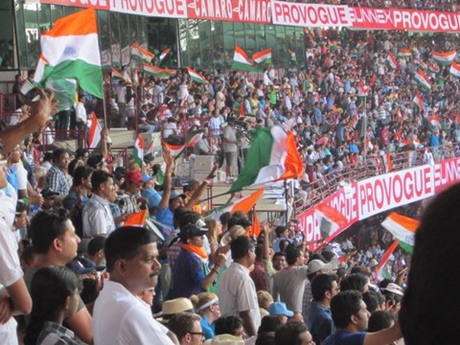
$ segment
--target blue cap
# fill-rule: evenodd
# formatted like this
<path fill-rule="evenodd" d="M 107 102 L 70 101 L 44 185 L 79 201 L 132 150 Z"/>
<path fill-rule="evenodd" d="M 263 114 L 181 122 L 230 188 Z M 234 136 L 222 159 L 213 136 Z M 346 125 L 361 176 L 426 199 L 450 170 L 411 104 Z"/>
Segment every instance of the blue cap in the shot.
<path fill-rule="evenodd" d="M 294 312 L 290 310 L 288 310 L 285 303 L 283 302 L 274 302 L 269 306 L 268 310 L 271 316 L 272 315 L 284 315 L 288 317 L 292 317 L 294 316 Z"/>
<path fill-rule="evenodd" d="M 95 271 L 102 271 L 106 268 L 103 266 L 97 266 L 92 260 L 85 258 L 81 257 L 77 257 L 68 263 L 67 266 L 69 268 L 77 274 L 86 274 Z"/>

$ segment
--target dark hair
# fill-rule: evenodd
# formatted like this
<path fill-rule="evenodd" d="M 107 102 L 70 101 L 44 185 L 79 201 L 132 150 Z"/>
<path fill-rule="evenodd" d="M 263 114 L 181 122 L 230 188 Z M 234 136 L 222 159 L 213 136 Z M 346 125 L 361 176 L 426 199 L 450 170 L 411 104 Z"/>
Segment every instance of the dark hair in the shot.
<path fill-rule="evenodd" d="M 96 279 L 90 278 L 86 278 L 82 280 L 82 283 L 83 287 L 80 296 L 84 304 L 87 305 L 92 303 L 97 299 L 98 295 L 98 282 Z"/>
<path fill-rule="evenodd" d="M 221 222 L 222 226 L 228 225 L 228 222 L 231 217 L 231 213 L 230 212 L 226 212 L 222 214 L 221 214 L 219 218 L 220 222 Z"/>
<path fill-rule="evenodd" d="M 234 335 L 236 330 L 244 325 L 243 321 L 240 317 L 232 315 L 227 315 L 229 316 L 225 316 L 221 317 L 215 321 L 215 335 L 225 334 L 229 334 Z"/>
<path fill-rule="evenodd" d="M 115 266 L 116 261 L 120 259 L 130 260 L 136 256 L 141 246 L 155 242 L 155 238 L 153 232 L 143 227 L 131 226 L 127 226 L 125 227 L 121 227 L 113 231 L 108 237 L 105 244 L 106 267 L 108 272 L 112 272 Z"/>
<path fill-rule="evenodd" d="M 103 236 L 96 236 L 89 241 L 87 249 L 87 253 L 91 256 L 96 254 L 99 250 L 104 249 L 106 240 L 107 239 Z"/>
<path fill-rule="evenodd" d="M 61 156 L 62 155 L 68 152 L 67 151 L 67 150 L 63 148 L 58 148 L 53 151 L 53 161 L 55 161 L 55 162 L 59 160 Z"/>
<path fill-rule="evenodd" d="M 234 214 L 228 221 L 227 225 L 228 229 L 229 229 L 235 225 L 239 225 L 245 228 L 252 224 L 251 223 L 247 218 L 243 217 L 239 217 Z"/>
<path fill-rule="evenodd" d="M 113 178 L 113 175 L 109 174 L 108 172 L 101 170 L 97 170 L 92 173 L 91 178 L 92 189 L 94 193 L 95 192 L 98 191 L 101 185 L 106 182 L 111 178 Z"/>
<path fill-rule="evenodd" d="M 240 259 L 246 256 L 248 252 L 249 251 L 254 248 L 254 245 L 252 241 L 249 237 L 245 236 L 240 236 L 235 239 L 232 240 L 230 244 L 231 250 L 232 259 L 235 261 Z"/>
<path fill-rule="evenodd" d="M 369 279 L 365 275 L 357 273 L 358 274 L 352 274 L 342 279 L 340 283 L 340 287 L 341 291 L 350 290 L 356 290 L 362 293 L 364 292 L 364 289 L 365 285 L 369 284 Z"/>
<path fill-rule="evenodd" d="M 275 345 L 275 332 L 263 332 L 265 333 L 258 334 L 255 344 L 256 345 Z"/>
<path fill-rule="evenodd" d="M 308 329 L 304 322 L 297 321 L 290 321 L 277 330 L 275 334 L 275 345 L 283 345 L 287 344 L 292 345 L 301 345 L 300 335 L 303 333 L 308 332 Z"/>
<path fill-rule="evenodd" d="M 193 313 L 186 312 L 182 312 L 173 315 L 168 322 L 168 326 L 169 330 L 175 334 L 181 343 L 183 337 L 188 333 L 192 332 L 194 323 L 197 321 L 200 322 L 202 318 L 198 315 Z"/>
<path fill-rule="evenodd" d="M 325 293 L 332 290 L 333 284 L 333 282 L 338 280 L 338 276 L 331 274 L 320 274 L 316 276 L 315 276 L 311 282 L 311 290 L 313 299 L 318 302 L 322 301 L 325 297 Z"/>
<path fill-rule="evenodd" d="M 275 233 L 277 237 L 281 237 L 281 236 L 287 229 L 287 227 L 285 226 L 277 226 L 275 229 Z"/>
<path fill-rule="evenodd" d="M 29 230 L 29 234 L 32 241 L 34 252 L 37 254 L 46 254 L 49 250 L 51 245 L 56 238 L 62 239 L 67 229 L 66 224 L 67 220 L 69 220 L 67 210 L 63 209 L 58 210 L 40 211 L 31 219 Z"/>
<path fill-rule="evenodd" d="M 344 328 L 348 326 L 351 321 L 351 316 L 358 314 L 361 309 L 362 294 L 358 291 L 354 290 L 349 290 L 345 291 L 342 291 L 331 299 L 331 308 L 332 318 L 337 329 L 338 328 Z"/>
<path fill-rule="evenodd" d="M 374 311 L 371 315 L 368 322 L 368 332 L 375 332 L 391 327 L 392 324 L 395 320 L 394 316 L 391 312 L 385 311 Z"/>
<path fill-rule="evenodd" d="M 286 253 L 286 258 L 287 264 L 291 266 L 291 265 L 295 264 L 295 263 L 299 257 L 303 256 L 302 255 L 301 251 L 295 248 L 290 248 Z"/>
<path fill-rule="evenodd" d="M 282 257 L 286 258 L 286 253 L 284 252 L 276 252 L 273 256 L 272 260 L 274 260 L 276 257 L 280 256 L 284 256 Z"/>
<path fill-rule="evenodd" d="M 379 294 L 384 301 L 384 296 L 374 291 L 370 290 L 370 291 L 363 293 L 362 298 L 366 305 L 369 312 L 372 313 L 376 311 L 379 307 L 381 303 L 380 301 Z"/>
<path fill-rule="evenodd" d="M 271 332 L 275 332 L 280 328 L 281 328 L 283 324 L 282 317 L 279 315 L 267 315 L 262 318 L 260 327 L 259 328 L 257 333 L 259 335 L 263 333 Z"/>
<path fill-rule="evenodd" d="M 32 311 L 30 315 L 30 321 L 27 327 L 24 340 L 24 344 L 29 345 L 36 344 L 39 335 L 43 328 L 44 323 L 48 321 L 54 321 L 56 314 L 60 312 L 65 306 L 66 301 L 68 297 L 73 295 L 80 286 L 77 276 L 70 270 L 65 267 L 59 266 L 47 266 L 39 269 L 35 273 L 31 283 L 30 293 L 33 303 Z"/>
<path fill-rule="evenodd" d="M 88 179 L 94 171 L 94 169 L 88 166 L 78 166 L 73 172 L 73 183 L 75 186 L 79 186 L 83 183 L 83 179 Z"/>

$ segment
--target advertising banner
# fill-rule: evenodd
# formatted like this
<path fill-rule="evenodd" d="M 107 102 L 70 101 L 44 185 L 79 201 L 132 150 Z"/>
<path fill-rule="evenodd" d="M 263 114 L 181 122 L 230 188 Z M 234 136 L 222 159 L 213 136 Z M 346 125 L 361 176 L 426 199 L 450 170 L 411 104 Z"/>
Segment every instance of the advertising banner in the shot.
<path fill-rule="evenodd" d="M 217 0 L 186 0 L 187 4 L 187 19 L 194 19 L 224 21 L 245 22 L 249 23 L 266 24 L 271 23 L 271 4 L 270 0 L 229 0 L 225 1 Z"/>
<path fill-rule="evenodd" d="M 304 27 L 351 27 L 352 23 L 349 6 L 331 5 L 308 4 L 300 3 L 294 3 L 282 1 L 272 1 L 272 20 L 273 24 Z"/>
<path fill-rule="evenodd" d="M 174 18 L 185 18 L 187 17 L 185 0 L 110 0 L 110 10 L 116 12 L 126 13 L 153 17 Z"/>

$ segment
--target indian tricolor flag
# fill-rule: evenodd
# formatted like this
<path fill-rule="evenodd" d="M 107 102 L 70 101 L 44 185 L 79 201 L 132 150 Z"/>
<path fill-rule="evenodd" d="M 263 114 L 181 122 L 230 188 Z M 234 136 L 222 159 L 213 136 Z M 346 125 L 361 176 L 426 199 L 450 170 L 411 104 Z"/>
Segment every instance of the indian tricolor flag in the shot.
<path fill-rule="evenodd" d="M 131 47 L 131 57 L 133 60 L 140 61 L 144 61 L 149 63 L 155 56 L 155 54 L 150 52 L 146 49 L 137 44 L 132 44 Z"/>
<path fill-rule="evenodd" d="M 315 209 L 315 216 L 318 222 L 322 238 L 326 243 L 330 242 L 332 239 L 338 235 L 340 230 L 344 230 L 348 222 L 347 218 L 341 213 L 334 208 L 330 206 L 325 203 L 320 203 Z"/>
<path fill-rule="evenodd" d="M 440 68 L 438 64 L 436 62 L 432 61 L 431 60 L 428 64 L 428 68 L 431 72 L 435 73 L 439 73 L 440 72 Z"/>
<path fill-rule="evenodd" d="M 447 52 L 432 52 L 432 59 L 442 66 L 446 66 L 450 64 L 454 59 L 456 56 L 457 52 L 454 50 Z"/>
<path fill-rule="evenodd" d="M 362 50 L 367 44 L 367 42 L 362 41 L 358 41 L 356 48 L 359 50 Z"/>
<path fill-rule="evenodd" d="M 398 53 L 398 57 L 403 58 L 408 58 L 412 56 L 412 52 L 411 49 L 403 49 Z"/>
<path fill-rule="evenodd" d="M 420 93 L 417 93 L 414 97 L 412 102 L 413 102 L 414 105 L 418 107 L 419 111 L 423 111 L 424 110 L 424 106 Z"/>
<path fill-rule="evenodd" d="M 201 139 L 203 136 L 203 131 L 199 130 L 197 131 L 193 131 L 189 133 L 189 139 L 186 147 L 192 149 Z"/>
<path fill-rule="evenodd" d="M 147 210 L 142 210 L 142 211 L 134 213 L 128 215 L 126 220 L 123 222 L 123 226 L 136 226 L 143 227 L 145 223 L 145 221 L 147 217 Z"/>
<path fill-rule="evenodd" d="M 253 192 L 249 195 L 235 201 L 231 203 L 218 208 L 213 209 L 208 213 L 207 218 L 219 219 L 220 215 L 226 212 L 230 212 L 232 214 L 238 211 L 242 212 L 247 213 L 253 208 L 263 195 L 265 191 L 265 188 L 261 188 Z"/>
<path fill-rule="evenodd" d="M 103 98 L 103 80 L 98 39 L 98 35 L 95 10 L 91 8 L 59 19 L 55 22 L 52 29 L 41 34 L 41 53 L 34 80 L 44 85 L 49 80 L 76 79 L 83 90 L 99 98 Z"/>
<path fill-rule="evenodd" d="M 161 61 L 171 52 L 171 48 L 168 48 L 166 49 L 160 54 L 159 59 Z"/>
<path fill-rule="evenodd" d="M 258 68 L 251 63 L 248 58 L 246 53 L 243 49 L 238 46 L 235 46 L 235 50 L 232 64 L 231 68 L 233 69 L 252 72 L 257 72 Z"/>
<path fill-rule="evenodd" d="M 441 125 L 442 119 L 438 116 L 435 115 L 428 117 L 428 119 L 427 119 L 430 124 L 436 127 L 440 127 Z"/>
<path fill-rule="evenodd" d="M 88 135 L 88 140 L 87 138 L 88 144 L 88 148 L 96 148 L 101 140 L 101 136 L 102 128 L 97 118 L 96 114 L 93 111 L 91 114 L 91 124 Z"/>
<path fill-rule="evenodd" d="M 270 128 L 258 128 L 252 135 L 251 145 L 248 151 L 246 160 L 243 168 L 237 179 L 228 192 L 236 192 L 241 190 L 246 187 L 257 185 L 266 184 L 287 179 L 296 178 L 302 175 L 303 171 L 303 165 L 298 151 L 296 145 L 294 134 L 291 132 L 286 133 L 280 126 L 274 126 Z"/>
<path fill-rule="evenodd" d="M 392 244 L 385 252 L 382 256 L 379 263 L 375 266 L 373 275 L 376 280 L 380 281 L 384 279 L 392 279 L 391 275 L 388 270 L 384 269 L 387 264 L 392 254 L 398 246 L 398 240 L 395 240 Z"/>
<path fill-rule="evenodd" d="M 263 63 L 268 64 L 270 64 L 272 60 L 272 48 L 268 48 L 266 49 L 261 51 L 254 54 L 252 57 L 255 63 L 259 64 Z"/>
<path fill-rule="evenodd" d="M 185 150 L 186 146 L 185 144 L 181 145 L 176 145 L 168 144 L 167 142 L 163 141 L 162 144 L 170 153 L 173 158 L 175 158 L 179 156 Z"/>
<path fill-rule="evenodd" d="M 163 68 L 145 63 L 143 63 L 142 66 L 145 73 L 153 75 L 156 77 L 161 78 L 168 78 L 176 74 L 175 70 Z"/>
<path fill-rule="evenodd" d="M 387 60 L 389 67 L 393 69 L 397 69 L 399 65 L 396 58 L 395 58 L 394 54 L 390 52 L 387 57 Z"/>
<path fill-rule="evenodd" d="M 111 75 L 113 79 L 125 80 L 125 76 L 120 72 L 116 69 L 112 67 L 111 70 Z"/>
<path fill-rule="evenodd" d="M 426 76 L 422 70 L 418 69 L 415 74 L 414 77 L 416 81 L 420 84 L 422 88 L 429 89 L 427 90 L 431 89 L 431 82 L 427 76 Z"/>
<path fill-rule="evenodd" d="M 189 67 L 186 67 L 190 77 L 194 82 L 202 84 L 204 83 L 208 83 L 207 79 L 204 77 L 199 73 L 193 69 Z"/>
<path fill-rule="evenodd" d="M 460 79 L 460 65 L 458 63 L 454 62 L 452 62 L 450 69 L 450 74 L 456 77 L 459 77 Z"/>
<path fill-rule="evenodd" d="M 141 134 L 139 134 L 134 144 L 132 155 L 133 160 L 142 168 L 144 157 L 144 140 Z"/>
<path fill-rule="evenodd" d="M 410 254 L 414 253 L 413 252 L 413 248 L 415 241 L 415 233 L 419 225 L 419 221 L 413 219 L 393 212 L 383 221 L 381 225 L 387 230 L 398 240 L 399 244 L 403 250 Z"/>
<path fill-rule="evenodd" d="M 421 59 L 417 58 L 415 60 L 414 58 L 414 63 L 416 67 L 420 69 L 425 69 L 423 70 L 427 69 L 427 64 L 422 61 Z"/>

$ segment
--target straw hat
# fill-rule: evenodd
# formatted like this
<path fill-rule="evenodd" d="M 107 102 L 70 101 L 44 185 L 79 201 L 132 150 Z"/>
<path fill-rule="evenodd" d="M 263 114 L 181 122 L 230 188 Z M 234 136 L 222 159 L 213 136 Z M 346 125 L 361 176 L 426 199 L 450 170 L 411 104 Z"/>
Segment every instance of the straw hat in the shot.
<path fill-rule="evenodd" d="M 209 339 L 205 341 L 204 345 L 243 345 L 246 343 L 241 338 L 228 334 L 220 334 L 222 335 L 218 335 L 213 339 Z"/>

